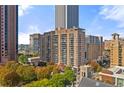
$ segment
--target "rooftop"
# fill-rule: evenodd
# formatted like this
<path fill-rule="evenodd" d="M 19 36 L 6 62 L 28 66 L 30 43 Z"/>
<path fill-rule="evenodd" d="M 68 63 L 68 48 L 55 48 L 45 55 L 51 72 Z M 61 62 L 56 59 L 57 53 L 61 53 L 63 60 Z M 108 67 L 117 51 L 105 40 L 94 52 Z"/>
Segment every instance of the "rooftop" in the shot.
<path fill-rule="evenodd" d="M 40 57 L 32 57 L 27 59 L 30 59 L 28 60 L 40 59 Z"/>
<path fill-rule="evenodd" d="M 116 74 L 120 69 L 123 70 L 124 70 L 124 67 L 120 66 L 117 66 L 110 68 L 107 70 L 111 71 Z"/>
<path fill-rule="evenodd" d="M 120 69 L 115 67 L 113 68 L 109 68 L 108 70 L 114 73 L 115 73 Z"/>
<path fill-rule="evenodd" d="M 80 81 L 79 87 L 114 87 L 114 85 L 107 84 L 99 81 L 88 78 L 84 78 L 86 77 L 82 78 L 81 83 Z"/>
<path fill-rule="evenodd" d="M 99 74 L 108 76 L 113 77 L 124 79 L 124 67 L 122 66 L 117 66 L 110 68 L 107 70 L 113 72 L 113 74 L 100 72 Z"/>
<path fill-rule="evenodd" d="M 118 33 L 114 33 L 111 35 L 120 35 Z"/>
<path fill-rule="evenodd" d="M 92 67 L 89 65 L 82 65 L 79 67 Z"/>

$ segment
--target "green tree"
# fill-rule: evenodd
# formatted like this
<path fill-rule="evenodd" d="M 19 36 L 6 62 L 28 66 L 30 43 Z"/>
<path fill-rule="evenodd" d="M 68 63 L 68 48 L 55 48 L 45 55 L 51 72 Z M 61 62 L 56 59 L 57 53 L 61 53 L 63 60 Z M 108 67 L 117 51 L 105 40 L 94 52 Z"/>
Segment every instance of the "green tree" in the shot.
<path fill-rule="evenodd" d="M 20 63 L 24 64 L 28 61 L 28 57 L 25 55 L 20 55 L 18 59 Z"/>
<path fill-rule="evenodd" d="M 16 71 L 19 75 L 20 76 L 22 81 L 25 83 L 32 82 L 30 81 L 36 80 L 36 76 L 34 67 L 32 66 L 26 66 L 20 65 L 17 69 Z"/>
<path fill-rule="evenodd" d="M 73 70 L 66 70 L 64 74 L 64 76 L 66 79 L 66 85 L 70 85 L 74 83 L 73 82 L 77 79 L 76 78 L 75 74 Z"/>
<path fill-rule="evenodd" d="M 39 81 L 34 81 L 30 83 L 25 85 L 25 87 L 48 87 L 49 85 L 49 80 L 48 79 L 44 79 Z"/>
<path fill-rule="evenodd" d="M 65 79 L 63 74 L 54 74 L 50 80 L 50 82 L 49 86 L 54 87 L 65 87 L 66 85 L 65 86 L 66 82 L 66 79 Z"/>
<path fill-rule="evenodd" d="M 70 66 L 66 66 L 64 69 L 64 71 L 71 70 L 71 67 Z"/>

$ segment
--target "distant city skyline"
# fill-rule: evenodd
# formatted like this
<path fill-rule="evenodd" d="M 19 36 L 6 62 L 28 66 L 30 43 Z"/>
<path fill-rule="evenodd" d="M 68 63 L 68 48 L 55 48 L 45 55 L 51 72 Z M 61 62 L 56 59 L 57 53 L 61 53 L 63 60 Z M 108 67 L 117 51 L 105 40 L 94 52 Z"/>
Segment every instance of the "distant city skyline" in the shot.
<path fill-rule="evenodd" d="M 79 27 L 82 28 L 86 29 L 86 35 L 97 35 L 103 36 L 104 39 L 109 39 L 111 38 L 111 34 L 115 32 L 121 34 L 121 36 L 124 36 L 124 16 L 123 9 L 124 11 L 124 6 L 111 6 L 89 5 L 83 5 L 79 6 Z M 47 32 L 51 30 L 54 30 L 55 22 L 54 23 L 55 17 L 55 6 L 47 5 L 41 5 L 29 6 L 25 6 L 21 5 L 23 6 L 19 6 L 19 44 L 29 44 L 29 35 L 35 33 L 41 33 Z"/>

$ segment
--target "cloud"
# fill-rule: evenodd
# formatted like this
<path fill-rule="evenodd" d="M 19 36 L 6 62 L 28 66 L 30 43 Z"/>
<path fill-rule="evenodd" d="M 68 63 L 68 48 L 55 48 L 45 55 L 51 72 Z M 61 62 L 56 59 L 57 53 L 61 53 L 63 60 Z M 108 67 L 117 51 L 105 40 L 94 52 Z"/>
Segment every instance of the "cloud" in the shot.
<path fill-rule="evenodd" d="M 24 32 L 19 32 L 19 44 L 29 44 L 29 35 L 35 33 L 40 33 L 40 29 L 39 29 L 38 25 L 29 25 L 26 31 Z"/>
<path fill-rule="evenodd" d="M 120 28 L 124 28 L 124 6 L 120 5 L 112 6 L 108 5 L 110 6 L 104 6 L 102 7 L 100 12 L 98 13 L 103 16 L 104 19 L 109 19 L 117 22 L 118 24 L 119 29 Z"/>
<path fill-rule="evenodd" d="M 27 12 L 32 8 L 34 8 L 30 5 L 20 5 L 19 8 L 19 16 L 22 16 L 29 13 Z"/>

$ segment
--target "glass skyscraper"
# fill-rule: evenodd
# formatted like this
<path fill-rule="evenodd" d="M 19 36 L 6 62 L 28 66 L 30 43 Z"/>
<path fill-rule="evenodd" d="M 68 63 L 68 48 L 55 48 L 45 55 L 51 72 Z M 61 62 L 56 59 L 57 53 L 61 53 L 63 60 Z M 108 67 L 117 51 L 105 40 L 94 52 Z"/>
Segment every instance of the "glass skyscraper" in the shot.
<path fill-rule="evenodd" d="M 61 27 L 62 28 L 70 28 L 77 27 L 78 29 L 79 25 L 79 6 L 77 5 L 56 5 L 55 8 L 55 28 Z"/>

